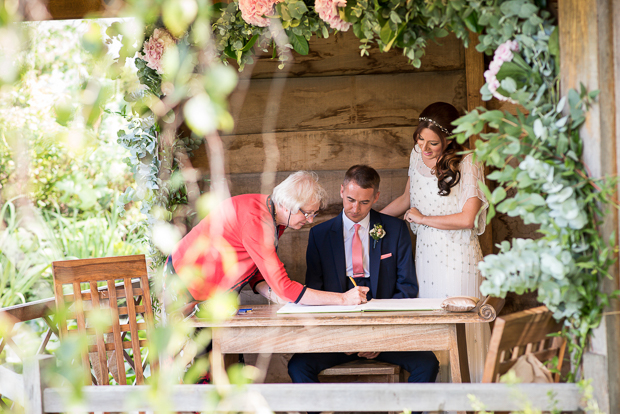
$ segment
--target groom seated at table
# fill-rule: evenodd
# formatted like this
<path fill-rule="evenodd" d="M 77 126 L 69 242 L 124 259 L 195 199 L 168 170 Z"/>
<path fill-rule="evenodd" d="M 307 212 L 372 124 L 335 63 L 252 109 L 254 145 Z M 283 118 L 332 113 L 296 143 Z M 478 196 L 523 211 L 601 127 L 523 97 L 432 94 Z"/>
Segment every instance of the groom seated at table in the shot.
<path fill-rule="evenodd" d="M 355 165 L 346 172 L 340 193 L 343 203 L 343 212 L 336 217 L 311 228 L 306 257 L 307 263 L 306 286 L 313 289 L 337 292 L 345 292 L 354 287 L 353 283 L 368 288 L 367 299 L 415 298 L 419 294 L 412 252 L 412 244 L 406 223 L 399 219 L 382 214 L 371 208 L 378 199 L 380 178 L 375 169 L 365 165 Z M 432 351 L 412 351 L 406 352 L 313 353 L 295 354 L 288 364 L 288 371 L 293 383 L 319 383 L 318 375 L 322 370 L 347 362 L 362 359 L 373 359 L 398 365 L 410 373 L 409 382 L 434 382 L 438 372 L 438 361 Z"/>

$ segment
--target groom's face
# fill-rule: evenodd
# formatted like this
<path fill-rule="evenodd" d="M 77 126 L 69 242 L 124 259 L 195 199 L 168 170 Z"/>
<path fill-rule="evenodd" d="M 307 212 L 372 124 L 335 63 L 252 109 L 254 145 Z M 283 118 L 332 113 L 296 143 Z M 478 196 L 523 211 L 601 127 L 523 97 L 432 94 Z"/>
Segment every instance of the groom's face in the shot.
<path fill-rule="evenodd" d="M 344 212 L 349 219 L 355 223 L 363 220 L 370 211 L 372 207 L 379 197 L 379 191 L 376 191 L 372 188 L 364 189 L 362 188 L 354 182 L 349 182 L 346 186 L 342 185 L 340 194 L 343 201 Z"/>

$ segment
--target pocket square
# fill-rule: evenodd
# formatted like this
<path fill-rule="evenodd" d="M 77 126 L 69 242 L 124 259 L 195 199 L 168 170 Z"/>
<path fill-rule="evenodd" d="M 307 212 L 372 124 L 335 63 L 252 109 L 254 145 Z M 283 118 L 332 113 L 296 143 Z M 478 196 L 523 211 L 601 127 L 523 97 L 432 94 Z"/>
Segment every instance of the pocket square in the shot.
<path fill-rule="evenodd" d="M 392 253 L 386 253 L 388 254 L 384 254 L 380 256 L 380 260 L 386 259 L 387 258 L 392 257 Z"/>

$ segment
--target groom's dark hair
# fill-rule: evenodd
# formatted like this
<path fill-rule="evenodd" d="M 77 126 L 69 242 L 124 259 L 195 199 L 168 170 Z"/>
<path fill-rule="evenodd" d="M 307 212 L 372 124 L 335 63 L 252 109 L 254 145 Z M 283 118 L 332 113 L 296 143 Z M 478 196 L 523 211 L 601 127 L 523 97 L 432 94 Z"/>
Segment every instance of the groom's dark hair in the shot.
<path fill-rule="evenodd" d="M 347 170 L 343 183 L 345 187 L 351 182 L 355 183 L 360 187 L 364 189 L 373 188 L 375 193 L 379 190 L 380 181 L 380 177 L 376 170 L 370 166 L 364 165 L 354 165 Z"/>

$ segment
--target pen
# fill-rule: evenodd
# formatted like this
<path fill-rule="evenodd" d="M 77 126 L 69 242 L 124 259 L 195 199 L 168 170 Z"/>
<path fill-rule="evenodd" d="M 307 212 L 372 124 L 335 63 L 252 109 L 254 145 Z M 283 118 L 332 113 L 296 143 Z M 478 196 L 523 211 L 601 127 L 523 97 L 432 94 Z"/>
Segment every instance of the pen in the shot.
<path fill-rule="evenodd" d="M 351 276 L 349 276 L 350 279 L 354 286 L 356 287 L 358 286 L 355 281 L 353 277 Z"/>

